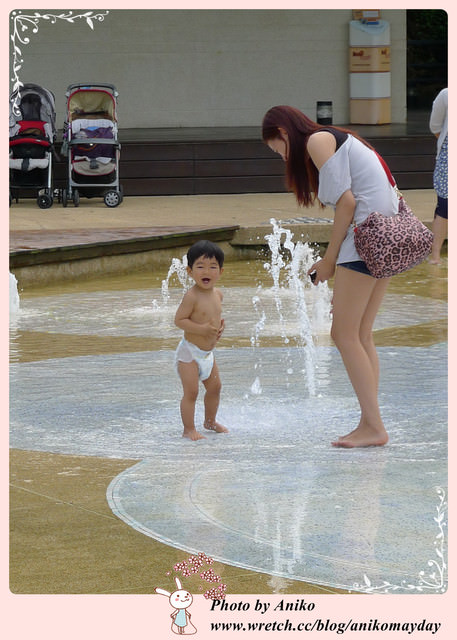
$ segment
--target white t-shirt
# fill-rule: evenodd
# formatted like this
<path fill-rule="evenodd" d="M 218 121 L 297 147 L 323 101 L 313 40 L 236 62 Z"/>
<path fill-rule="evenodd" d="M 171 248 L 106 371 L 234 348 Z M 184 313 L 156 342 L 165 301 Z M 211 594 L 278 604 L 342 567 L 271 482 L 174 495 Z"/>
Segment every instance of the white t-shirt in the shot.
<path fill-rule="evenodd" d="M 345 192 L 350 190 L 355 198 L 356 204 L 354 215 L 354 221 L 356 225 L 364 221 L 370 213 L 377 211 L 387 216 L 395 215 L 398 211 L 398 196 L 388 179 L 384 169 L 376 153 L 351 135 L 347 139 L 331 157 L 322 166 L 319 173 L 319 181 L 318 198 L 325 205 L 335 208 L 338 201 Z M 362 260 L 355 249 L 353 228 L 351 224 L 341 246 L 337 260 L 337 264 L 353 261 Z"/>
<path fill-rule="evenodd" d="M 442 144 L 448 133 L 448 89 L 444 88 L 438 95 L 433 102 L 432 110 L 429 123 L 431 132 L 439 135 L 437 143 L 437 157 L 438 157 Z"/>

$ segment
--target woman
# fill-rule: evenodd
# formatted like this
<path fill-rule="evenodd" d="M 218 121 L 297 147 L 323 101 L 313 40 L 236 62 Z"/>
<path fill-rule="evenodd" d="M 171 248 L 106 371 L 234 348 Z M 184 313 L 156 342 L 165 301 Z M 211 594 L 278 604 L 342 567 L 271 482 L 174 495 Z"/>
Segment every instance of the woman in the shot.
<path fill-rule="evenodd" d="M 434 236 L 430 261 L 433 264 L 439 264 L 441 260 L 440 254 L 442 246 L 447 235 L 448 227 L 448 89 L 444 88 L 436 97 L 433 103 L 430 118 L 429 125 L 431 132 L 437 137 L 437 152 L 433 180 L 433 184 L 437 197 L 437 203 L 435 211 L 432 229 Z"/>
<path fill-rule="evenodd" d="M 311 267 L 309 274 L 315 272 L 314 285 L 334 277 L 332 337 L 341 355 L 361 408 L 360 422 L 354 430 L 331 443 L 335 446 L 348 448 L 385 445 L 389 439 L 380 412 L 378 401 L 379 367 L 378 358 L 372 334 L 373 324 L 390 279 L 374 279 L 355 249 L 352 222 L 359 224 L 375 209 L 388 216 L 398 212 L 398 197 L 388 178 L 380 159 L 372 147 L 353 132 L 341 128 L 318 125 L 297 109 L 287 106 L 279 106 L 271 108 L 264 117 L 262 131 L 263 140 L 275 152 L 279 153 L 286 164 L 287 185 L 294 193 L 299 204 L 307 207 L 318 200 L 321 206 L 332 205 L 335 211 L 330 240 L 324 256 Z"/>

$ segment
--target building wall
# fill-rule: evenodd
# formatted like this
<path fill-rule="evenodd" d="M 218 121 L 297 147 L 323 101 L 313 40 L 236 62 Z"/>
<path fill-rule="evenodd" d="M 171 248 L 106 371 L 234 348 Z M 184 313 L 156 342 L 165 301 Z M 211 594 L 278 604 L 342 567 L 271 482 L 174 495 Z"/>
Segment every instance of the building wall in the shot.
<path fill-rule="evenodd" d="M 119 123 L 122 128 L 244 126 L 259 126 L 265 110 L 276 104 L 288 104 L 298 107 L 315 120 L 317 100 L 333 101 L 334 124 L 349 122 L 349 79 L 348 64 L 349 22 L 352 18 L 352 10 L 112 10 L 100 21 L 92 16 L 93 30 L 83 15 L 86 10 L 74 10 L 70 17 L 67 11 L 35 11 L 41 16 L 34 19 L 36 33 L 32 33 L 32 21 L 22 34 L 29 37 L 29 43 L 20 45 L 23 61 L 17 74 L 22 82 L 35 82 L 53 91 L 56 97 L 57 123 L 60 128 L 65 116 L 65 89 L 72 82 L 107 82 L 115 84 L 119 91 Z M 406 117 L 406 10 L 384 10 L 381 17 L 391 24 L 392 122 L 404 122 Z M 21 26 L 27 24 L 24 18 L 36 12 L 24 10 L 21 14 Z"/>

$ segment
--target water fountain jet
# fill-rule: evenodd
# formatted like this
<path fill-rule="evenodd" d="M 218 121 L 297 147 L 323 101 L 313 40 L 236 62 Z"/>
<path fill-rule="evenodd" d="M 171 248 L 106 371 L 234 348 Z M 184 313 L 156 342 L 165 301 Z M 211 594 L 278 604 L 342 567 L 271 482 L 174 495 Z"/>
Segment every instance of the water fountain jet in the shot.
<path fill-rule="evenodd" d="M 17 280 L 13 273 L 9 272 L 9 308 L 10 316 L 15 316 L 19 313 L 20 309 L 20 300 L 18 290 L 18 286 Z"/>
<path fill-rule="evenodd" d="M 313 301 L 313 309 L 318 310 L 316 317 L 320 322 L 325 317 L 324 329 L 328 326 L 330 315 L 330 297 L 327 283 L 322 283 L 316 287 L 312 285 L 307 273 L 318 258 L 317 254 L 308 243 L 299 242 L 293 243 L 293 234 L 290 229 L 283 228 L 273 217 L 270 221 L 272 225 L 272 233 L 265 236 L 270 249 L 271 257 L 270 263 L 264 265 L 266 270 L 270 273 L 273 280 L 272 290 L 281 329 L 281 336 L 285 345 L 290 345 L 290 338 L 286 330 L 281 291 L 285 291 L 291 294 L 293 303 L 292 309 L 296 322 L 298 333 L 296 337 L 297 348 L 301 351 L 304 364 L 304 379 L 310 396 L 316 396 L 315 372 L 317 356 L 312 324 L 309 312 L 309 308 Z M 265 324 L 262 318 L 256 326 L 258 342 L 258 333 Z M 254 305 L 258 307 L 258 296 L 255 301 Z M 287 368 L 286 373 L 292 372 Z M 284 254 L 288 254 L 287 260 Z"/>

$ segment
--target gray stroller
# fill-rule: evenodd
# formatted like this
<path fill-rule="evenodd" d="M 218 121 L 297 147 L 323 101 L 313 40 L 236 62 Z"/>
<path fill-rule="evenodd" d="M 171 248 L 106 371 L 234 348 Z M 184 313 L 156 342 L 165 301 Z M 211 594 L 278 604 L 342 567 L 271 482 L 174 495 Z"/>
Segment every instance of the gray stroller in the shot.
<path fill-rule="evenodd" d="M 54 197 L 52 159 L 57 156 L 54 147 L 56 136 L 55 120 L 56 120 L 54 94 L 47 89 L 34 84 L 25 84 L 10 95 L 9 138 L 9 152 L 10 206 L 13 200 L 19 202 L 19 195 L 29 190 L 37 191 L 37 203 L 40 208 L 44 209 L 52 206 Z"/>
<path fill-rule="evenodd" d="M 123 201 L 122 189 L 119 183 L 119 168 L 120 146 L 118 139 L 117 110 L 117 100 L 118 92 L 112 84 L 99 84 L 91 85 L 78 83 L 68 86 L 66 94 L 67 100 L 67 118 L 64 124 L 62 154 L 67 156 L 68 162 L 67 187 L 62 190 L 62 203 L 65 208 L 69 200 L 73 201 L 74 206 L 79 206 L 81 196 L 89 197 L 102 196 L 107 207 L 116 207 Z"/>

